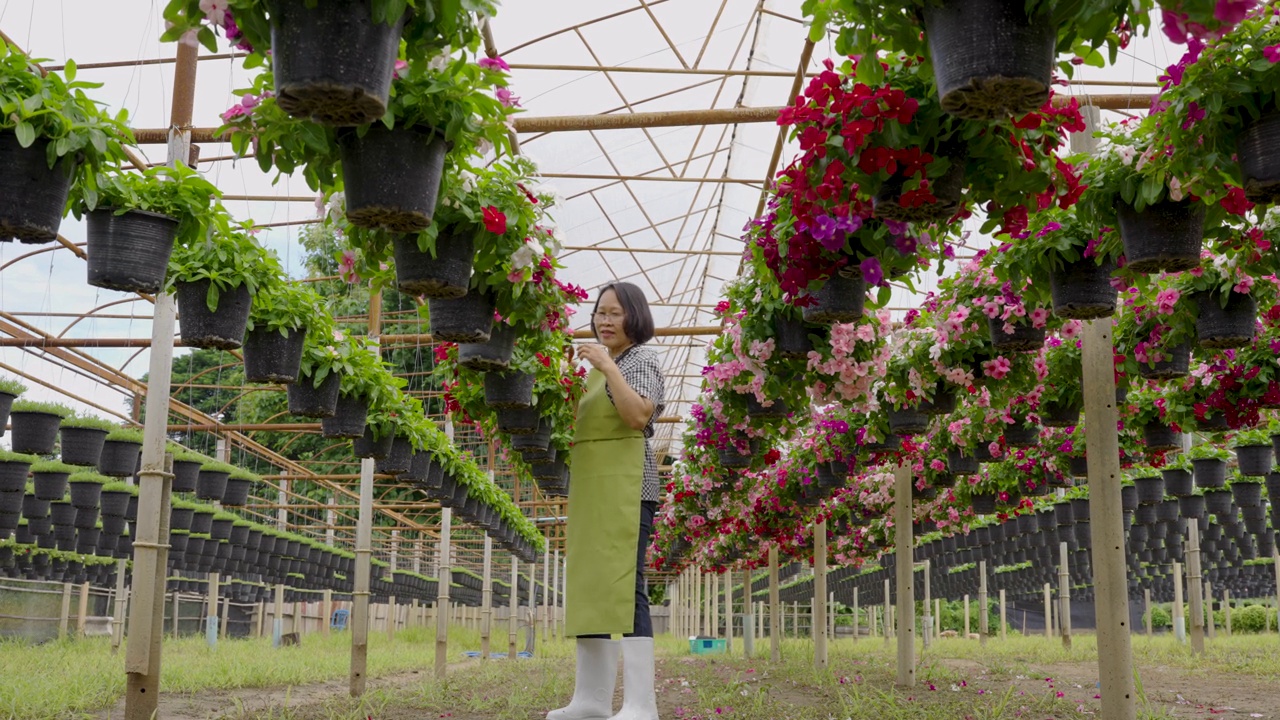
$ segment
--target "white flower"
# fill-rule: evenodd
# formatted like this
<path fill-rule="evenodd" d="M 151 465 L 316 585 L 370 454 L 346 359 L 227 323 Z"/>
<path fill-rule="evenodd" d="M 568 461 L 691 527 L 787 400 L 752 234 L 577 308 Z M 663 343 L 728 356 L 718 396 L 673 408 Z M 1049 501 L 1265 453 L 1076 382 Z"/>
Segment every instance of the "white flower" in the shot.
<path fill-rule="evenodd" d="M 207 21 L 219 27 L 224 27 L 228 4 L 227 0 L 199 0 L 199 7 L 201 11 L 205 13 Z"/>
<path fill-rule="evenodd" d="M 512 266 L 514 270 L 522 270 L 532 265 L 535 255 L 533 250 L 527 243 L 516 250 L 512 256 Z"/>
<path fill-rule="evenodd" d="M 450 49 L 446 46 L 440 53 L 433 57 L 428 63 L 429 70 L 438 72 L 444 70 L 448 65 L 450 61 Z"/>
<path fill-rule="evenodd" d="M 1128 146 L 1119 146 L 1114 150 L 1125 166 L 1131 165 L 1137 153 L 1135 148 Z"/>
<path fill-rule="evenodd" d="M 474 191 L 476 187 L 476 182 L 475 175 L 467 170 L 461 173 L 460 177 L 463 189 L 468 192 Z"/>
<path fill-rule="evenodd" d="M 484 137 L 481 137 L 477 144 L 477 153 L 481 156 L 487 156 L 492 151 L 494 146 L 491 141 Z"/>

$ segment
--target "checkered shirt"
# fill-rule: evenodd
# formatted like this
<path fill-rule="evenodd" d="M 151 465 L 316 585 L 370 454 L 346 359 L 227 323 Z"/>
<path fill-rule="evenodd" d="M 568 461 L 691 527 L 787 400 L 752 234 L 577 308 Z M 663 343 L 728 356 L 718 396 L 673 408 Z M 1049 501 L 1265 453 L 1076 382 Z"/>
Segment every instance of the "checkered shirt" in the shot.
<path fill-rule="evenodd" d="M 645 441 L 644 474 L 641 501 L 659 502 L 659 479 L 656 460 L 651 443 L 654 432 L 654 421 L 662 412 L 665 407 L 664 396 L 664 379 L 657 354 L 651 348 L 641 345 L 635 345 L 623 352 L 615 361 L 625 381 L 639 395 L 651 401 L 655 407 L 653 413 L 643 430 Z M 606 391 L 612 403 L 613 397 L 606 384 Z"/>

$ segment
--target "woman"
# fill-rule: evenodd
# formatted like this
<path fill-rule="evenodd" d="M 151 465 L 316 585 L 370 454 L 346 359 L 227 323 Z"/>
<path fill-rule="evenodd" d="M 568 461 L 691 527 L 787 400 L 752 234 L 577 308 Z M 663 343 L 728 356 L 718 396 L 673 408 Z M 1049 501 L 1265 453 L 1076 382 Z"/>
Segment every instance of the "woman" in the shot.
<path fill-rule="evenodd" d="M 591 365 L 586 394 L 579 403 L 571 467 L 566 554 L 565 635 L 577 637 L 577 664 L 574 696 L 569 706 L 548 713 L 547 720 L 657 720 L 653 636 L 643 572 L 659 490 L 655 457 L 650 446 L 654 420 L 663 408 L 664 381 L 656 353 L 643 345 L 654 336 L 653 320 L 642 291 L 633 284 L 618 282 L 601 289 L 591 319 L 597 344 L 581 346 L 577 355 Z M 618 715 L 611 712 L 619 655 L 623 656 L 624 702 Z M 611 634 L 623 634 L 621 641 L 611 639 Z"/>

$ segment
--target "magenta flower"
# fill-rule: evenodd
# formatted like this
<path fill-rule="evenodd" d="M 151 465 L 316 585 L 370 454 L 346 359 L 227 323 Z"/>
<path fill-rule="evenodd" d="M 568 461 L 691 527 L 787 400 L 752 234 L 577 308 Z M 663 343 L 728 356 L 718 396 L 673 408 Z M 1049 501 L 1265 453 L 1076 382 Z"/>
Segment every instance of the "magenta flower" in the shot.
<path fill-rule="evenodd" d="M 1156 301 L 1158 312 L 1162 315 L 1172 315 L 1180 298 L 1180 291 L 1176 289 L 1171 288 L 1160 291 L 1157 295 Z"/>
<path fill-rule="evenodd" d="M 860 264 L 860 269 L 864 280 L 868 285 L 879 286 L 884 285 L 884 273 L 878 258 L 870 257 L 863 260 Z"/>
<path fill-rule="evenodd" d="M 1188 105 L 1187 116 L 1181 127 L 1183 130 L 1187 130 L 1197 122 L 1206 118 L 1206 111 L 1202 108 L 1194 100 Z"/>
<path fill-rule="evenodd" d="M 360 281 L 360 277 L 355 270 L 355 264 L 356 258 L 355 253 L 351 250 L 344 250 L 340 259 L 340 275 L 341 279 L 349 284 L 354 284 Z"/>
<path fill-rule="evenodd" d="M 482 69 L 493 71 L 501 71 L 506 72 L 511 70 L 508 64 L 500 57 L 490 58 L 486 57 L 479 60 L 477 64 Z"/>
<path fill-rule="evenodd" d="M 1280 44 L 1277 44 L 1264 48 L 1263 53 L 1265 58 L 1272 63 L 1280 62 Z"/>
<path fill-rule="evenodd" d="M 510 107 L 520 107 L 520 98 L 516 96 L 510 89 L 504 87 L 500 87 L 495 90 L 495 95 L 500 102 L 505 106 Z"/>
<path fill-rule="evenodd" d="M 1227 26 L 1233 26 L 1242 21 L 1257 4 L 1257 0 L 1218 0 L 1214 12 L 1215 19 Z"/>

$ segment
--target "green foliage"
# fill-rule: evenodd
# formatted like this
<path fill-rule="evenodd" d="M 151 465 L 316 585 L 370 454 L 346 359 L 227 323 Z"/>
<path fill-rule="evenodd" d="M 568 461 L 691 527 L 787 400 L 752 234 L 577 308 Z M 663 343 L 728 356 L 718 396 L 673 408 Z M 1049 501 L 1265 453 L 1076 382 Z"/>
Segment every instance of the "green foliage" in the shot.
<path fill-rule="evenodd" d="M 1170 611 L 1160 606 L 1152 606 L 1150 613 L 1150 622 L 1153 629 L 1162 629 L 1171 627 L 1172 623 L 1172 616 Z M 1146 622 L 1146 616 L 1144 613 L 1144 622 Z"/>
<path fill-rule="evenodd" d="M 1227 450 L 1215 444 L 1202 442 L 1193 445 L 1186 455 L 1189 460 L 1205 459 L 1216 459 L 1225 462 L 1231 459 L 1231 455 Z"/>
<path fill-rule="evenodd" d="M 6 394 L 15 396 L 19 396 L 27 389 L 25 385 L 15 379 L 4 377 L 0 377 L 0 394 Z"/>
<path fill-rule="evenodd" d="M 201 471 L 218 472 L 224 472 L 229 474 L 234 472 L 238 469 L 233 465 L 215 460 L 203 463 L 201 467 Z"/>
<path fill-rule="evenodd" d="M 1236 608 L 1232 614 L 1232 632 L 1249 633 L 1260 633 L 1265 631 L 1268 627 L 1272 629 L 1276 628 L 1276 614 L 1273 609 L 1260 605 L 1249 605 L 1242 608 Z"/>
<path fill-rule="evenodd" d="M 270 330 L 277 330 L 285 337 L 290 330 L 299 330 L 307 328 L 327 315 L 323 300 L 313 289 L 305 284 L 285 281 L 282 276 L 264 285 L 254 296 L 247 328 L 254 331 L 260 324 Z"/>
<path fill-rule="evenodd" d="M 24 463 L 30 465 L 39 461 L 38 456 L 12 452 L 7 450 L 0 449 L 0 462 L 9 463 Z"/>
<path fill-rule="evenodd" d="M 83 471 L 72 474 L 69 479 L 70 483 L 95 483 L 105 485 L 115 482 L 112 478 L 90 471 Z"/>
<path fill-rule="evenodd" d="M 11 413 L 38 413 L 54 415 L 64 418 L 73 414 L 72 409 L 62 404 L 32 401 L 19 399 L 14 401 L 11 408 Z"/>
<path fill-rule="evenodd" d="M 135 496 L 138 495 L 139 487 L 120 481 L 105 483 L 102 488 L 103 492 L 125 492 Z"/>
<path fill-rule="evenodd" d="M 100 417 L 89 415 L 74 414 L 64 418 L 60 424 L 61 428 L 93 429 L 110 432 L 119 428 L 115 423 Z"/>
<path fill-rule="evenodd" d="M 173 292 L 175 284 L 209 280 L 207 304 L 210 311 L 216 311 L 222 293 L 245 285 L 252 296 L 259 288 L 283 276 L 283 271 L 276 258 L 253 239 L 251 225 L 233 225 L 228 218 L 217 215 L 205 240 L 175 247 L 169 263 L 165 292 Z"/>
<path fill-rule="evenodd" d="M 1256 446 L 1271 446 L 1270 432 L 1263 428 L 1243 430 L 1236 432 L 1230 440 L 1230 447 L 1234 448 Z"/>
<path fill-rule="evenodd" d="M 32 463 L 30 470 L 33 473 L 65 473 L 69 474 L 81 471 L 83 468 L 52 460 L 44 460 Z"/>
<path fill-rule="evenodd" d="M 144 435 L 142 429 L 133 427 L 117 427 L 105 438 L 110 441 L 119 441 L 142 444 Z"/>
<path fill-rule="evenodd" d="M 76 186 L 69 200 L 69 207 L 78 219 L 85 213 L 96 209 L 115 210 L 117 215 L 132 211 L 142 211 L 160 214 L 178 221 L 176 243 L 189 244 L 203 239 L 208 228 L 211 204 L 222 192 L 195 170 L 180 163 L 175 166 L 155 166 L 138 173 L 118 165 L 104 168 L 92 183 L 82 183 Z M 219 206 L 217 213 L 223 212 Z"/>

